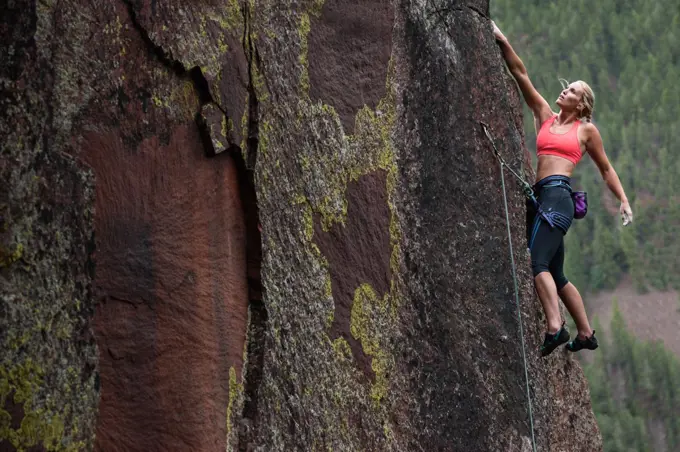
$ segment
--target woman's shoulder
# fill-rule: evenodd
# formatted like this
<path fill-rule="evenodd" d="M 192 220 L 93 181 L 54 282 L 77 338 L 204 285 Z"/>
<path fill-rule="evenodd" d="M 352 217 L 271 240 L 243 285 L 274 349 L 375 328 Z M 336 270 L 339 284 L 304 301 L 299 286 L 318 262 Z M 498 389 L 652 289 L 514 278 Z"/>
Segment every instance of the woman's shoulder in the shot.
<path fill-rule="evenodd" d="M 580 122 L 580 126 L 579 128 L 585 133 L 589 135 L 595 133 L 599 133 L 599 131 L 595 124 L 589 121 L 578 121 Z"/>
<path fill-rule="evenodd" d="M 600 141 L 601 139 L 600 133 L 596 125 L 591 122 L 587 121 L 580 121 L 580 124 L 578 128 L 578 136 L 579 140 L 586 144 L 594 141 Z"/>

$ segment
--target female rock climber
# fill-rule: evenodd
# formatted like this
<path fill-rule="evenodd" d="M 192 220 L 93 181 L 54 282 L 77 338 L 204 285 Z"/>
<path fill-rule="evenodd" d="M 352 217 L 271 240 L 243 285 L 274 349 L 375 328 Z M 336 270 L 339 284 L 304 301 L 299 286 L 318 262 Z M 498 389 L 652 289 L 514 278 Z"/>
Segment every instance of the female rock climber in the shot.
<path fill-rule="evenodd" d="M 527 237 L 536 289 L 546 315 L 547 330 L 540 354 L 547 356 L 558 346 L 568 341 L 566 348 L 573 352 L 584 349 L 595 350 L 599 345 L 588 320 L 581 295 L 575 286 L 567 280 L 563 272 L 564 250 L 564 238 L 574 218 L 574 204 L 570 182 L 573 171 L 585 152 L 591 156 L 607 186 L 620 201 L 620 211 L 624 226 L 632 221 L 632 210 L 618 176 L 605 154 L 600 133 L 591 121 L 594 105 L 593 91 L 584 81 L 577 81 L 569 84 L 563 83 L 564 88 L 556 100 L 560 113 L 553 112 L 549 104 L 537 91 L 530 80 L 523 63 L 498 27 L 493 23 L 495 38 L 501 49 L 505 62 L 518 84 L 524 99 L 533 114 L 537 133 L 537 151 L 538 161 L 534 191 L 538 204 L 545 215 L 538 215 L 533 203 L 528 202 L 527 217 Z M 569 343 L 570 335 L 561 317 L 558 305 L 558 296 L 562 300 L 576 324 L 579 334 Z"/>

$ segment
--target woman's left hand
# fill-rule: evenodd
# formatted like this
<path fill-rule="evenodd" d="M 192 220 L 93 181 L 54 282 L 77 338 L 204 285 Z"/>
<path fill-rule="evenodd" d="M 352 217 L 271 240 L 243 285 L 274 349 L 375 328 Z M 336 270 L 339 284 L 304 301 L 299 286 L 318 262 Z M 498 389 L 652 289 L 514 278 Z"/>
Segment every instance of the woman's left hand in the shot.
<path fill-rule="evenodd" d="M 493 26 L 493 30 L 494 36 L 497 41 L 502 42 L 506 40 L 506 38 L 504 35 L 495 23 L 496 22 L 492 21 L 491 22 Z"/>
<path fill-rule="evenodd" d="M 623 226 L 625 226 L 633 222 L 633 214 L 632 210 L 628 201 L 626 201 L 621 203 L 620 209 L 619 211 L 621 215 L 623 222 Z"/>

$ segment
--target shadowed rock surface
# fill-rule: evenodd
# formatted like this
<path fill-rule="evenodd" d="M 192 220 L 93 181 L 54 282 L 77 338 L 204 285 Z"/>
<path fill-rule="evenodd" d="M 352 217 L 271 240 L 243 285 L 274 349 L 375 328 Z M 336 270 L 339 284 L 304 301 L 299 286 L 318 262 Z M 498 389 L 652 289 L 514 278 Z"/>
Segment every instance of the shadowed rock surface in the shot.
<path fill-rule="evenodd" d="M 505 159 L 518 168 L 526 165 L 519 98 L 493 40 L 486 1 L 400 0 L 215 1 L 135 0 L 41 3 L 18 1 L 2 19 L 2 97 L 8 108 L 0 127 L 5 134 L 0 171 L 9 188 L 2 191 L 0 340 L 5 350 L 0 367 L 0 447 L 111 451 L 220 450 L 406 450 L 531 451 L 531 431 L 498 164 L 478 121 L 487 122 Z M 533 287 L 524 242 L 524 199 L 512 180 L 508 192 L 538 451 L 600 451 L 602 446 L 579 363 L 560 349 L 545 360 L 537 357 L 544 321 Z"/>

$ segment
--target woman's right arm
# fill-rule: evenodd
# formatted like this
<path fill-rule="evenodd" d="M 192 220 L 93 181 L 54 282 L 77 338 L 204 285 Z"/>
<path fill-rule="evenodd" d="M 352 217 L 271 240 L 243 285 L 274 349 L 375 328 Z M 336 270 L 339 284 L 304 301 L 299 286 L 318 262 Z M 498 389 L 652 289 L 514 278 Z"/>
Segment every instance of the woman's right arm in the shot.
<path fill-rule="evenodd" d="M 525 66 L 506 38 L 494 22 L 492 22 L 494 29 L 494 35 L 500 47 L 506 63 L 511 73 L 517 82 L 523 95 L 525 101 L 532 112 L 537 123 L 537 131 L 542 123 L 554 115 L 554 114 L 547 102 L 534 87 L 530 80 Z"/>

